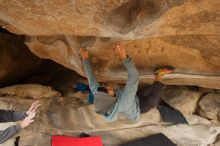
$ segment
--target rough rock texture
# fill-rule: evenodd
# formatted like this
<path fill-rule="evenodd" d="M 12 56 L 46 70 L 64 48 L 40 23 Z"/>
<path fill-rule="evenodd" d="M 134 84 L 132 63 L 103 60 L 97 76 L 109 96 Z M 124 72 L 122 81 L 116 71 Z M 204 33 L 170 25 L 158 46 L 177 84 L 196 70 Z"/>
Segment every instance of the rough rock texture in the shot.
<path fill-rule="evenodd" d="M 196 85 L 204 87 L 220 89 L 220 78 L 219 74 L 220 67 L 219 46 L 218 37 L 212 36 L 170 36 L 166 37 L 147 39 L 142 39 L 131 41 L 123 41 L 123 45 L 127 48 L 127 52 L 132 58 L 140 73 L 140 78 L 141 82 L 152 83 L 154 78 L 153 73 L 154 68 L 160 65 L 170 64 L 176 67 L 176 72 L 173 74 L 166 77 L 164 82 L 168 84 Z M 49 58 L 69 68 L 75 70 L 78 74 L 85 75 L 81 64 L 81 60 L 78 50 L 80 46 L 90 46 L 89 50 L 91 54 L 91 60 L 94 71 L 100 81 L 107 81 L 111 80 L 113 81 L 122 82 L 126 80 L 126 72 L 112 50 L 115 40 L 110 38 L 109 39 L 89 37 L 56 36 L 58 37 L 32 37 L 27 39 L 26 43 L 33 53 L 36 54 L 42 58 Z M 200 44 L 202 40 L 213 43 L 205 45 Z M 206 49 L 212 46 L 213 49 Z M 185 40 L 185 42 L 181 42 L 180 40 Z"/>
<path fill-rule="evenodd" d="M 59 97 L 62 95 L 57 91 L 53 90 L 52 88 L 48 86 L 44 86 L 36 84 L 25 84 L 23 85 L 15 85 L 7 87 L 1 88 L 0 91 L 0 95 L 4 95 L 17 96 L 25 98 L 26 97 L 30 97 L 35 99 L 51 97 Z"/>
<path fill-rule="evenodd" d="M 140 73 L 140 81 L 143 83 L 150 83 L 154 80 L 153 69 L 158 66 L 170 64 L 176 67 L 176 71 L 172 74 L 165 77 L 164 83 L 178 85 L 194 85 L 211 88 L 220 89 L 220 46 L 219 13 L 218 13 L 220 2 L 216 0 L 108 0 L 56 0 L 50 1 L 34 0 L 30 1 L 14 0 L 0 0 L 0 25 L 13 33 L 26 35 L 25 43 L 33 53 L 42 58 L 50 59 L 70 69 L 75 71 L 79 74 L 85 76 L 81 61 L 79 54 L 79 47 L 85 47 L 90 51 L 92 67 L 99 81 L 104 81 L 125 82 L 127 73 L 126 72 L 112 50 L 115 42 L 120 41 L 125 46 L 128 53 L 132 58 Z M 87 106 L 81 102 L 81 94 L 74 94 L 68 97 L 62 96 L 57 92 L 46 87 L 24 86 L 18 86 L 11 87 L 2 89 L 2 97 L 0 97 L 0 108 L 22 110 L 26 110 L 33 100 L 37 98 L 43 103 L 33 125 L 22 131 L 19 135 L 21 135 L 20 146 L 25 146 L 29 145 L 34 146 L 50 146 L 50 136 L 56 134 L 76 136 L 82 131 L 87 130 L 93 135 L 102 135 L 104 144 L 110 146 L 115 146 L 122 142 L 160 132 L 164 133 L 176 143 L 180 146 L 206 146 L 213 143 L 220 132 L 219 125 L 215 126 L 209 121 L 197 116 L 191 115 L 194 112 L 196 103 L 200 94 L 193 92 L 193 100 L 188 101 L 189 96 L 186 97 L 189 91 L 181 91 L 181 105 L 175 104 L 180 111 L 187 114 L 187 119 L 191 125 L 167 125 L 161 121 L 159 113 L 157 109 L 153 109 L 148 113 L 141 116 L 141 120 L 136 123 L 129 122 L 122 117 L 117 122 L 111 123 L 107 123 L 98 115 L 94 111 L 93 105 Z M 209 108 L 203 104 L 204 117 L 210 118 Z M 0 77 L 6 78 L 4 70 L 0 67 Z M 22 62 L 22 67 L 18 67 L 20 73 L 23 67 L 28 68 L 28 65 Z M 46 96 L 44 91 L 55 93 Z M 29 87 L 33 87 L 31 91 L 35 90 L 39 92 L 29 92 Z M 216 113 L 213 109 L 214 119 L 216 119 Z M 175 99 L 171 99 L 170 103 L 174 104 Z M 14 67 L 8 65 L 8 67 L 14 71 Z M 209 102 L 219 107 L 216 102 Z M 6 66 L 9 61 L 4 58 Z M 12 60 L 12 64 L 18 61 Z M 184 109 L 185 105 L 190 108 Z M 207 98 L 202 98 L 201 102 Z M 27 57 L 23 56 L 21 60 Z M 63 86 L 61 84 L 55 86 Z"/>
<path fill-rule="evenodd" d="M 94 105 L 83 105 L 79 100 L 80 97 L 75 96 L 82 96 L 78 94 L 72 94 L 76 97 L 61 97 L 41 98 L 39 99 L 42 105 L 37 113 L 34 123 L 29 127 L 23 130 L 17 135 L 21 136 L 19 146 L 51 146 L 51 135 L 59 135 L 78 136 L 81 131 L 87 131 L 93 136 L 97 135 L 102 136 L 104 145 L 109 146 L 116 146 L 121 143 L 129 141 L 146 136 L 161 132 L 163 133 L 179 146 L 206 146 L 209 144 L 215 143 L 217 135 L 220 133 L 220 129 L 219 125 L 213 125 L 210 121 L 206 121 L 204 118 L 196 116 L 186 117 L 190 124 L 191 125 L 171 125 L 162 122 L 158 109 L 153 109 L 148 113 L 141 115 L 141 119 L 137 122 L 130 122 L 123 117 L 119 118 L 118 121 L 111 123 L 106 122 L 105 120 L 94 112 Z M 35 97 L 28 97 L 30 98 L 5 95 L 0 97 L 0 108 L 9 109 L 13 109 L 23 111 L 27 110 L 30 104 L 34 101 Z M 10 140 L 2 146 L 13 146 L 14 137 Z M 0 127 L 4 128 L 14 123 L 8 124 L 0 124 Z M 48 92 L 54 92 L 51 88 Z M 24 92 L 28 92 L 26 89 Z"/>
<path fill-rule="evenodd" d="M 41 1 L 37 0 L 31 1 L 9 0 L 0 0 L 0 25 L 14 33 L 27 35 L 26 43 L 33 53 L 42 58 L 49 58 L 73 70 L 82 75 L 84 75 L 78 51 L 80 47 L 88 47 L 93 57 L 92 64 L 99 81 L 104 81 L 108 80 L 122 82 L 126 81 L 126 73 L 119 62 L 115 59 L 115 55 L 112 51 L 113 43 L 117 41 L 122 41 L 123 45 L 127 48 L 128 53 L 133 59 L 139 70 L 141 82 L 151 83 L 154 78 L 152 74 L 153 68 L 160 65 L 169 64 L 176 67 L 176 72 L 166 78 L 164 82 L 168 84 L 197 85 L 202 87 L 206 87 L 220 89 L 220 37 L 218 13 L 220 2 L 215 0 L 175 0 L 171 1 L 163 0 L 109 0 L 105 1 L 99 0 L 58 1 Z"/>
<path fill-rule="evenodd" d="M 24 36 L 19 36 L 7 33 L 2 32 L 1 28 L 0 31 L 0 86 L 6 86 L 4 85 L 12 84 L 22 79 L 29 74 L 43 61 L 31 53 L 27 47 L 23 42 L 24 40 Z"/>
<path fill-rule="evenodd" d="M 215 143 L 212 143 L 214 144 L 210 146 L 220 146 L 220 133 L 217 138 Z"/>
<path fill-rule="evenodd" d="M 220 121 L 220 94 L 216 94 L 210 93 L 212 94 L 208 94 L 203 97 L 202 98 L 199 102 L 198 113 L 202 116 L 209 119 L 218 120 Z"/>
<path fill-rule="evenodd" d="M 217 25 L 219 2 L 215 0 L 201 0 L 197 1 L 191 0 L 172 0 L 174 1 L 158 0 L 110 0 L 105 1 L 99 0 L 59 1 L 60 0 L 51 1 L 20 1 L 14 0 L 10 1 L 6 0 L 1 0 L 0 11 L 1 25 L 5 27 L 9 30 L 16 33 L 30 35 L 57 35 L 64 34 L 69 35 L 90 36 L 111 37 L 138 38 L 151 36 L 166 35 L 201 34 L 219 34 L 219 30 L 216 29 Z"/>
<path fill-rule="evenodd" d="M 182 113 L 186 115 L 190 115 L 194 114 L 197 108 L 197 103 L 200 98 L 202 95 L 202 93 L 197 91 L 192 91 L 188 89 L 185 87 L 181 87 L 175 86 L 177 87 L 173 87 L 166 90 L 165 91 L 162 96 L 162 97 L 168 104 L 176 109 L 177 109 Z"/>

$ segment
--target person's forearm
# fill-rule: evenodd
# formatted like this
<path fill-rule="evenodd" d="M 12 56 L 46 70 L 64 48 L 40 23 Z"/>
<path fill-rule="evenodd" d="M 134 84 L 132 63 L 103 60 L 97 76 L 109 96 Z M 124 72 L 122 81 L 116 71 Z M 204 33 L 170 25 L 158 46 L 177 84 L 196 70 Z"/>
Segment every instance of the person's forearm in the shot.
<path fill-rule="evenodd" d="M 0 131 L 0 144 L 6 141 L 11 138 L 15 135 L 22 129 L 20 125 L 18 124 L 13 126 L 12 126 L 2 131 Z"/>
<path fill-rule="evenodd" d="M 92 69 L 90 63 L 88 59 L 84 60 L 83 61 L 83 66 L 88 80 L 90 89 L 91 89 L 92 93 L 93 93 L 97 90 L 99 85 L 98 82 L 97 82 L 95 77 L 92 71 Z"/>
<path fill-rule="evenodd" d="M 0 110 L 0 123 L 3 122 L 10 122 L 19 121 L 23 119 L 27 116 L 26 112 L 20 112 L 8 110 Z"/>

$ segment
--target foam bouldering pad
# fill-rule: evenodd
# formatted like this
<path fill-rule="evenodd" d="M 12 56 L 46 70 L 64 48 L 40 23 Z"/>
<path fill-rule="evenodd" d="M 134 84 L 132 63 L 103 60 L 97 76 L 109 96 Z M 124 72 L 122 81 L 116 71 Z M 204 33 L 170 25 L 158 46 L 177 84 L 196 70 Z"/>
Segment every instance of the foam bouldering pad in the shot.
<path fill-rule="evenodd" d="M 158 133 L 158 134 L 153 135 L 139 139 L 132 141 L 131 141 L 127 143 L 122 144 L 119 146 L 178 146 L 174 143 L 167 137 L 163 134 L 162 133 Z"/>
<path fill-rule="evenodd" d="M 168 122 L 174 124 L 188 124 L 188 122 L 182 113 L 168 104 L 167 102 L 162 99 L 161 98 L 158 106 L 157 104 L 157 107 L 160 113 L 163 120 L 163 121 Z"/>
<path fill-rule="evenodd" d="M 74 137 L 60 136 L 52 136 L 52 146 L 103 146 L 101 137 L 92 137 L 78 138 Z"/>
<path fill-rule="evenodd" d="M 158 109 L 160 113 L 163 120 L 163 121 L 168 122 L 174 124 L 188 124 L 187 120 L 186 119 L 183 115 L 182 113 L 177 110 L 167 107 L 163 106 L 157 106 Z"/>

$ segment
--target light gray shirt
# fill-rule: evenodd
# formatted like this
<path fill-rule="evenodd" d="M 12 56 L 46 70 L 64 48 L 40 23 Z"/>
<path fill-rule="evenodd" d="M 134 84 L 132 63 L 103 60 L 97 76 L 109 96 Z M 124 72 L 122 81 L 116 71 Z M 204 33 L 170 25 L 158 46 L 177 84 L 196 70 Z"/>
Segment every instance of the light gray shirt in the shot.
<path fill-rule="evenodd" d="M 139 98 L 136 94 L 138 87 L 139 79 L 139 75 L 137 70 L 133 63 L 132 64 L 131 58 L 128 58 L 123 61 L 123 63 L 124 65 L 127 70 L 128 74 L 128 78 L 126 84 L 124 88 L 119 90 L 115 91 L 117 97 L 117 101 L 116 102 L 110 111 L 110 112 L 102 116 L 108 121 L 114 121 L 118 118 L 118 114 L 121 113 L 125 115 L 129 120 L 138 120 L 140 116 Z M 97 91 L 98 87 L 100 87 L 99 83 L 97 82 L 95 77 L 92 71 L 90 64 L 88 60 L 84 60 L 83 63 L 87 78 L 88 78 L 90 90 L 91 90 L 93 94 Z"/>

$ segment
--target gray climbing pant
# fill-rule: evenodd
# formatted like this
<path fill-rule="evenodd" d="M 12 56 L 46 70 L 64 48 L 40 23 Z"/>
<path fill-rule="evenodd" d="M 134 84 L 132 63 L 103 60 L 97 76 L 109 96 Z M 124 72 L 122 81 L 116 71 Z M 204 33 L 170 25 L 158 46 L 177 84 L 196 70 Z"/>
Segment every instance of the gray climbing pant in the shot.
<path fill-rule="evenodd" d="M 137 95 L 139 96 L 140 104 L 140 109 L 141 113 L 145 113 L 149 111 L 151 109 L 157 106 L 159 102 L 160 96 L 162 93 L 165 87 L 166 86 L 162 83 L 157 81 L 154 81 L 153 85 L 149 87 L 150 86 L 145 86 L 139 90 L 138 89 Z"/>

